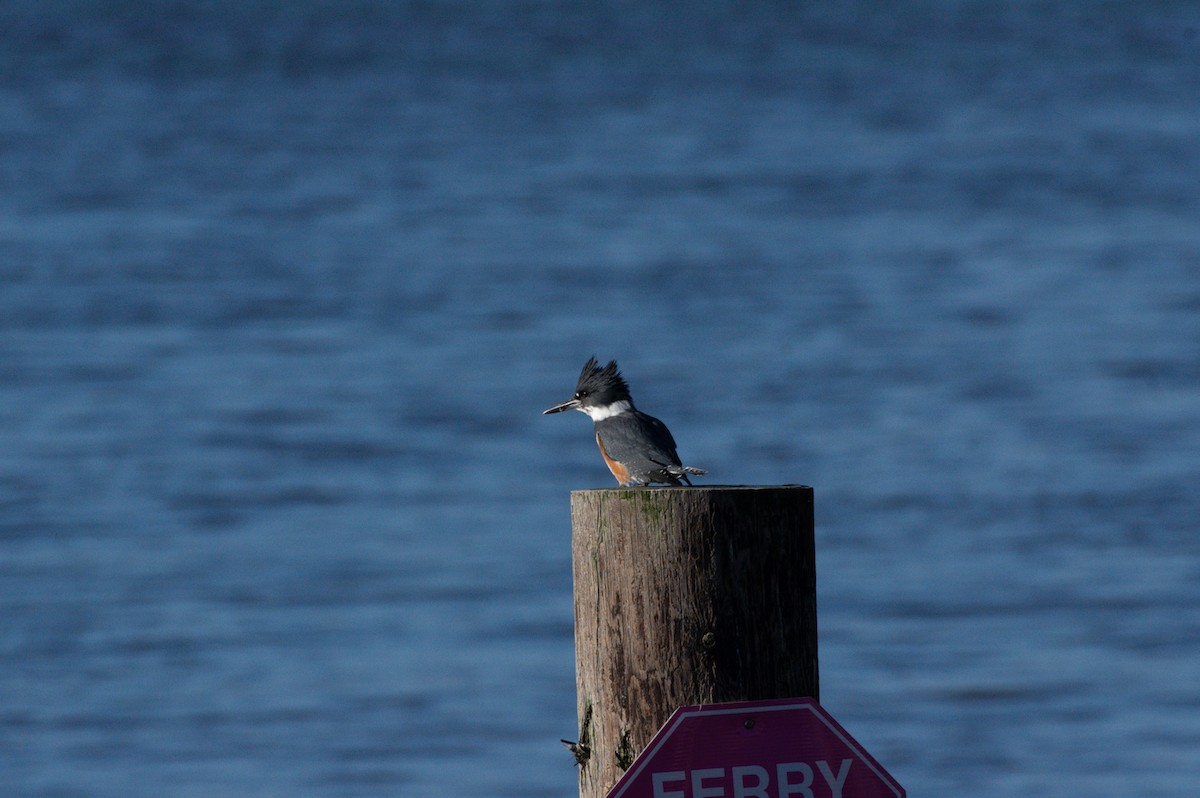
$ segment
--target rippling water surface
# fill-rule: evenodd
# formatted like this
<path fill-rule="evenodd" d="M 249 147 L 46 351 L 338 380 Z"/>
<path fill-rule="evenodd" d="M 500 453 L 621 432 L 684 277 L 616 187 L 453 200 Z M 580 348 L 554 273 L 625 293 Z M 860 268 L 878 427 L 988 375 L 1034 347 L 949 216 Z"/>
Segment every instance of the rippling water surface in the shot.
<path fill-rule="evenodd" d="M 558 741 L 575 730 L 568 490 L 610 484 L 583 417 L 538 415 L 568 394 L 585 357 L 618 358 L 641 406 L 668 421 L 688 462 L 709 467 L 712 482 L 816 486 L 823 702 L 914 795 L 1193 795 L 1200 772 L 1200 540 L 1196 533 L 1200 468 L 1200 16 L 1192 6 L 923 1 L 907 4 L 698 5 L 685 14 L 640 4 L 439 3 L 0 4 L 0 766 L 6 793 L 19 796 L 574 795 L 575 770 Z"/>

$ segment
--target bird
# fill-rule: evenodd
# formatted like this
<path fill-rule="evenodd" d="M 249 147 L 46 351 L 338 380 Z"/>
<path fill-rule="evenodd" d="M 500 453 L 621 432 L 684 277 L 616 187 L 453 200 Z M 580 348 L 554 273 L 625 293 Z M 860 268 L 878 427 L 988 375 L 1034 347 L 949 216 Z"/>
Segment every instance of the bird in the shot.
<path fill-rule="evenodd" d="M 585 413 L 593 420 L 598 447 L 606 464 L 619 484 L 624 487 L 642 486 L 659 483 L 675 486 L 692 485 L 687 475 L 701 475 L 708 473 L 703 469 L 683 465 L 677 453 L 676 443 L 666 425 L 658 419 L 640 411 L 634 406 L 629 389 L 614 359 L 602 367 L 594 356 L 585 363 L 579 377 L 573 397 L 544 411 L 544 415 L 575 409 Z"/>

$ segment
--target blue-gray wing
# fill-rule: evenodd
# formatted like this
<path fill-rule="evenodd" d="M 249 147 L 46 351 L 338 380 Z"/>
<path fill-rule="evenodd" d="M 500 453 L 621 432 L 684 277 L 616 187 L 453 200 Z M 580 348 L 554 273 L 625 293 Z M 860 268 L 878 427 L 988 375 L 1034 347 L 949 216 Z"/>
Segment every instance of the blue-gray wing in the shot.
<path fill-rule="evenodd" d="M 675 441 L 666 426 L 658 419 L 634 410 L 597 423 L 597 431 L 609 456 L 627 467 L 633 474 L 641 477 L 645 475 L 662 471 L 665 467 L 681 465 L 676 449 Z"/>

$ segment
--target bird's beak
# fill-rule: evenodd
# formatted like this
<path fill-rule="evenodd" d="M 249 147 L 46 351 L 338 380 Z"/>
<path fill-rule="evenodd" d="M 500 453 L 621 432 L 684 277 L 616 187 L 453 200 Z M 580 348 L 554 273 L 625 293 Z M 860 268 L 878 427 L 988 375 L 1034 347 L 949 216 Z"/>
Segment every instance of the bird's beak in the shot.
<path fill-rule="evenodd" d="M 581 402 L 577 399 L 573 398 L 543 411 L 543 415 L 561 412 L 573 409 L 577 409 L 581 406 Z"/>

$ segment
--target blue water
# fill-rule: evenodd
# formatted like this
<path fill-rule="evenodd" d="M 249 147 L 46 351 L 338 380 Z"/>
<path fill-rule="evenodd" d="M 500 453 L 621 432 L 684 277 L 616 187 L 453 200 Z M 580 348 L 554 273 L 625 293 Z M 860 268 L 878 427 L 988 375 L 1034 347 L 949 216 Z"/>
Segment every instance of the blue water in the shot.
<path fill-rule="evenodd" d="M 686 462 L 710 469 L 709 483 L 809 483 L 816 488 L 823 704 L 916 796 L 1192 796 L 1200 773 L 1200 33 L 1195 4 L 980 2 L 705 4 L 680 7 L 643 3 L 293 3 L 0 3 L 0 781 L 11 796 L 573 796 L 576 772 L 558 740 L 575 732 L 568 491 L 611 484 L 584 417 L 538 415 L 567 396 L 586 357 L 618 358 L 640 406 L 670 423 Z"/>

